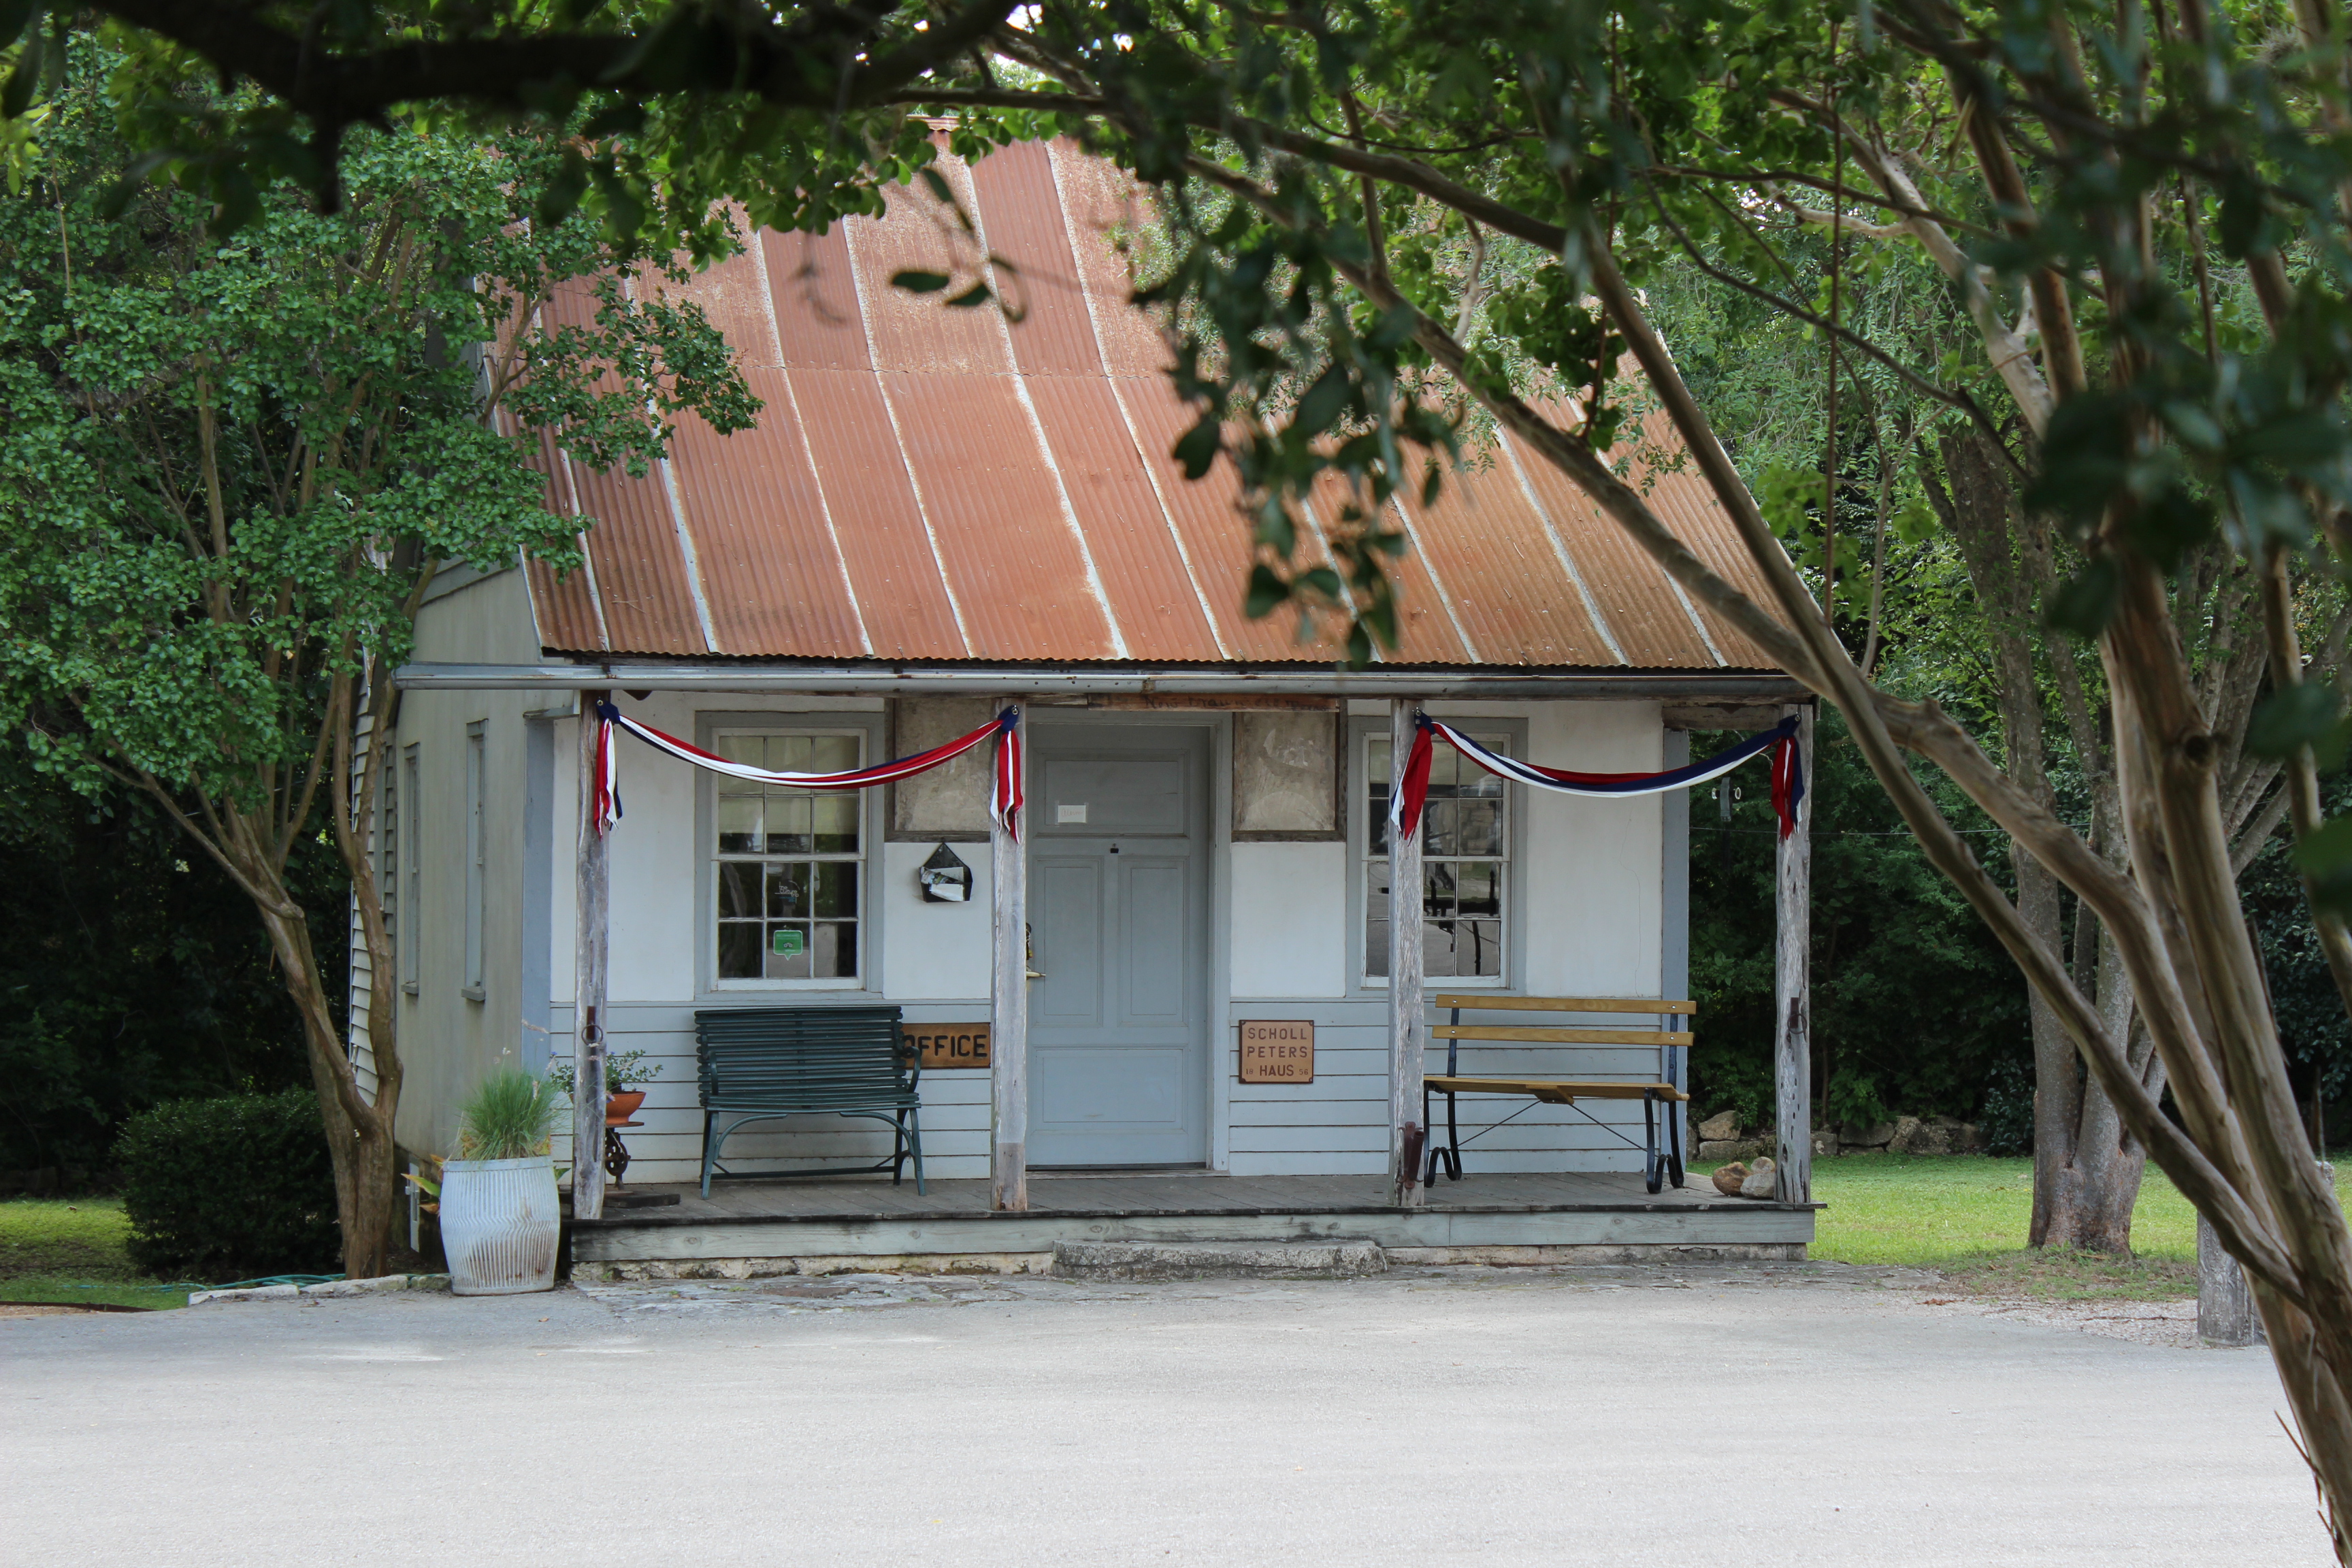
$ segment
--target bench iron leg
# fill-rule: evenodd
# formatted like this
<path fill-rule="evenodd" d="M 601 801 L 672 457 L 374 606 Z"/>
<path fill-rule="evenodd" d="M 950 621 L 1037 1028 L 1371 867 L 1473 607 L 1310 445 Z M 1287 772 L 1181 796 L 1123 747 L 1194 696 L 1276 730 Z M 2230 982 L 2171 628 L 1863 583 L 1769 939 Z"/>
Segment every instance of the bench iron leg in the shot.
<path fill-rule="evenodd" d="M 1667 1120 L 1669 1146 L 1668 1173 L 1671 1184 L 1677 1190 L 1683 1189 L 1686 1182 L 1681 1133 L 1683 1121 L 1680 1104 L 1669 1101 L 1664 1109 Z"/>
<path fill-rule="evenodd" d="M 1664 1173 L 1658 1149 L 1656 1120 L 1658 1102 L 1654 1093 L 1645 1091 L 1643 1100 L 1645 1128 L 1644 1173 L 1646 1192 L 1657 1194 L 1662 1188 Z"/>
<path fill-rule="evenodd" d="M 1423 1095 L 1423 1127 L 1430 1130 L 1427 1139 L 1423 1184 L 1425 1188 L 1434 1185 L 1443 1151 L 1434 1133 L 1430 1108 L 1432 1091 L 1424 1081 Z"/>
<path fill-rule="evenodd" d="M 716 1162 L 716 1151 L 713 1145 L 715 1115 L 706 1110 L 703 1142 L 700 1192 L 704 1198 L 709 1198 L 713 1168 Z"/>

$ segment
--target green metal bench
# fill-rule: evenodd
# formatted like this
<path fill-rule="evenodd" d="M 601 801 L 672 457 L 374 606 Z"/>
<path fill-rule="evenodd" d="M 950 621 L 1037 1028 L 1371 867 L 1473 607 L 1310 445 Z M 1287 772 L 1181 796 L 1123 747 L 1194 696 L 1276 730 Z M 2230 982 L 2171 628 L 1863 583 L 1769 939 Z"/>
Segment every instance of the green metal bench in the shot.
<path fill-rule="evenodd" d="M 802 1114 L 826 1113 L 883 1121 L 894 1128 L 894 1152 L 873 1166 L 847 1168 L 854 1172 L 890 1172 L 896 1185 L 911 1160 L 919 1194 L 925 1191 L 919 1133 L 919 1060 L 905 1044 L 897 1006 L 837 1006 L 710 1010 L 696 1013 L 699 1091 L 705 1116 L 700 1192 L 707 1198 L 713 1178 L 751 1179 L 844 1173 L 837 1164 L 750 1173 L 727 1171 L 718 1163 L 726 1139 L 745 1124 Z"/>

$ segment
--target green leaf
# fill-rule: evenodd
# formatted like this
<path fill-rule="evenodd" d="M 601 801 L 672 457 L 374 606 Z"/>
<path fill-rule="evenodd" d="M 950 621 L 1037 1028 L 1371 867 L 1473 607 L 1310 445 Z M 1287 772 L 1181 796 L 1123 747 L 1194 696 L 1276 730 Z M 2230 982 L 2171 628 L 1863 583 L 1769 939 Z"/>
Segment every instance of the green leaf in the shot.
<path fill-rule="evenodd" d="M 1335 364 L 1327 368 L 1301 397 L 1292 425 L 1293 429 L 1302 436 L 1311 437 L 1321 434 L 1330 426 L 1346 408 L 1352 391 L 1350 380 L 1344 367 Z"/>
<path fill-rule="evenodd" d="M 23 115 L 30 106 L 41 75 L 46 46 L 43 36 L 36 32 L 25 40 L 15 68 L 4 88 L 0 88 L 0 119 L 13 119 Z"/>
<path fill-rule="evenodd" d="M 1245 616 L 1252 619 L 1263 618 L 1291 598 L 1292 588 L 1269 566 L 1262 563 L 1252 567 L 1244 605 Z"/>
<path fill-rule="evenodd" d="M 158 169 L 173 161 L 178 154 L 168 150 L 143 153 L 129 164 L 121 177 L 102 195 L 98 208 L 100 216 L 109 223 L 118 219 L 130 204 L 146 185 L 151 175 Z"/>
<path fill-rule="evenodd" d="M 986 283 L 974 283 L 971 287 L 944 301 L 947 306 L 953 308 L 973 308 L 988 302 L 994 297 Z"/>
<path fill-rule="evenodd" d="M 1208 473 L 1222 447 L 1222 429 L 1213 417 L 1205 416 L 1177 440 L 1171 454 L 1182 464 L 1187 480 L 1198 480 Z"/>
<path fill-rule="evenodd" d="M 26 28 L 41 8 L 42 0 L 0 0 L 0 49 L 11 46 L 22 36 Z"/>
<path fill-rule="evenodd" d="M 2224 182 L 2217 237 L 2225 254 L 2233 259 L 2242 259 L 2252 247 L 2265 216 L 2260 186 L 2241 171 Z"/>
<path fill-rule="evenodd" d="M 918 171 L 919 175 L 935 199 L 943 204 L 953 204 L 954 198 L 950 186 L 945 177 L 934 167 L 928 165 Z"/>
<path fill-rule="evenodd" d="M 2247 724 L 2245 749 L 2255 756 L 2284 761 L 2306 745 L 2315 749 L 2336 731 L 2342 704 L 2335 689 L 2323 683 L 2305 683 L 2274 691 L 2257 707 Z"/>
<path fill-rule="evenodd" d="M 890 280 L 893 286 L 909 292 L 918 294 L 936 292 L 945 289 L 951 280 L 948 274 L 921 269 L 904 269 L 893 274 Z"/>
<path fill-rule="evenodd" d="M 561 226 L 575 209 L 589 185 L 590 173 L 585 161 L 576 152 L 567 151 L 561 167 L 549 181 L 535 205 L 535 216 L 541 227 L 551 229 Z"/>
<path fill-rule="evenodd" d="M 2102 556 L 2089 562 L 2076 576 L 2060 586 L 2046 607 L 2047 619 L 2053 627 L 2087 638 L 2095 637 L 2114 616 L 2119 598 L 2120 575 L 2113 562 Z"/>
<path fill-rule="evenodd" d="M 2352 816 L 2341 816 L 2326 822 L 2295 845 L 2293 858 L 2300 869 L 2318 879 L 2328 879 L 2352 870 Z"/>

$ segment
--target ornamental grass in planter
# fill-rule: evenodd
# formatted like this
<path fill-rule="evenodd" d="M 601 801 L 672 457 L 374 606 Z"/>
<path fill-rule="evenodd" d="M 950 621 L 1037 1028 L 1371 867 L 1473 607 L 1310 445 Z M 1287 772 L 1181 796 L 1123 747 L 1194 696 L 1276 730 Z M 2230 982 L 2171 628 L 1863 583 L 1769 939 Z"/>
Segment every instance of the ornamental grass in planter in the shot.
<path fill-rule="evenodd" d="M 512 1069 L 499 1069 L 482 1080 L 462 1108 L 458 1157 L 444 1163 L 438 1217 L 454 1293 L 468 1296 L 519 1293 L 551 1289 L 561 1228 L 560 1205 L 549 1143 L 565 1102 L 538 1079 Z"/>

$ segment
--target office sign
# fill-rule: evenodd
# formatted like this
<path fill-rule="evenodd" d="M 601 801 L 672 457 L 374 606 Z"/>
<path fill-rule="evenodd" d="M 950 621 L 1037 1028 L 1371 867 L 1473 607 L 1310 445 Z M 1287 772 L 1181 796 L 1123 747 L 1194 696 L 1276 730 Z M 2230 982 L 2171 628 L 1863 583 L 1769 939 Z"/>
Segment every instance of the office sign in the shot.
<path fill-rule="evenodd" d="M 982 1023 L 902 1024 L 903 1037 L 909 1049 L 915 1051 L 924 1070 L 990 1068 L 991 1024 Z"/>

